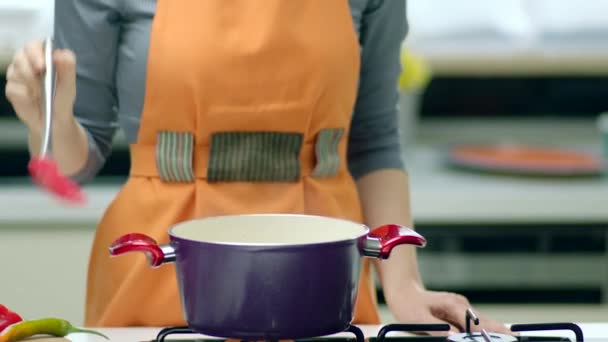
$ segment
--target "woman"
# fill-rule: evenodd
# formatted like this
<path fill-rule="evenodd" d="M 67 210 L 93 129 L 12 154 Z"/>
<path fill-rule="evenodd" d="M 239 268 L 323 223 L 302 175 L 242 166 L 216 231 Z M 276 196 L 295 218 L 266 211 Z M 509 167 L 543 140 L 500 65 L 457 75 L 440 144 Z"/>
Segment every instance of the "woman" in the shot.
<path fill-rule="evenodd" d="M 122 233 L 144 230 L 162 244 L 167 242 L 166 229 L 178 221 L 220 214 L 272 212 L 319 214 L 360 221 L 374 227 L 388 222 L 411 225 L 408 197 L 408 178 L 402 163 L 396 123 L 397 81 L 400 71 L 400 47 L 406 33 L 405 2 L 374 0 L 291 1 L 275 0 L 201 0 L 160 1 L 70 0 L 56 2 L 55 40 L 60 49 L 53 53 L 58 75 L 53 134 L 53 154 L 64 172 L 79 182 L 90 181 L 104 164 L 117 126 L 122 129 L 131 145 L 131 175 L 107 210 L 97 228 L 89 265 L 85 324 L 89 326 L 163 326 L 184 324 L 172 267 L 150 270 L 141 257 L 110 259 L 106 248 Z M 375 264 L 390 309 L 398 321 L 414 323 L 449 322 L 455 331 L 464 329 L 464 314 L 469 305 L 461 295 L 426 291 L 419 278 L 414 249 L 405 245 L 393 251 L 390 260 Z M 32 42 L 18 52 L 8 70 L 6 93 L 20 119 L 29 128 L 30 152 L 36 156 L 41 133 L 39 77 L 44 68 L 41 42 Z M 371 267 L 365 260 L 354 323 L 380 324 L 371 278 Z M 280 173 L 247 162 L 243 155 L 253 158 L 272 158 Z M 177 163 L 175 153 L 191 162 L 194 156 L 207 156 L 205 168 Z M 503 325 L 484 318 L 481 327 L 497 332 L 507 332 Z M 177 151 L 170 149 L 171 141 L 186 147 Z M 327 152 L 315 159 L 310 156 L 321 149 Z M 265 135 L 283 143 L 266 143 Z M 223 144 L 223 153 L 217 153 L 217 144 Z"/>

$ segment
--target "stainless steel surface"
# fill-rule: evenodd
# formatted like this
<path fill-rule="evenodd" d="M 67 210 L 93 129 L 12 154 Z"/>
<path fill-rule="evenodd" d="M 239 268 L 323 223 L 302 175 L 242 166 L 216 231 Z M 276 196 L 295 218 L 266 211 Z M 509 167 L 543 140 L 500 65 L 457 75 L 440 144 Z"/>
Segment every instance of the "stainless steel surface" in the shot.
<path fill-rule="evenodd" d="M 53 62 L 52 58 L 53 54 L 53 41 L 50 37 L 45 40 L 44 46 L 45 50 L 45 71 L 43 83 L 44 113 L 44 135 L 41 143 L 40 154 L 42 156 L 46 155 L 49 148 L 51 132 L 52 122 L 53 103 L 55 74 Z"/>
<path fill-rule="evenodd" d="M 381 249 L 381 243 L 379 239 L 371 237 L 369 237 L 369 236 L 365 238 L 363 246 L 363 253 L 365 256 L 372 257 L 377 257 L 380 255 Z"/>
<path fill-rule="evenodd" d="M 481 329 L 481 333 L 485 341 L 486 342 L 492 342 L 492 339 L 485 329 Z"/>
<path fill-rule="evenodd" d="M 470 326 L 472 320 L 474 324 L 477 325 L 479 324 L 479 319 L 472 309 L 470 308 L 469 307 L 466 311 L 466 331 L 467 333 L 471 333 L 471 328 L 470 330 L 471 324 Z"/>
<path fill-rule="evenodd" d="M 175 250 L 171 245 L 167 244 L 168 245 L 161 245 L 159 246 L 164 254 L 162 263 L 168 263 L 175 262 L 176 258 L 176 254 Z"/>

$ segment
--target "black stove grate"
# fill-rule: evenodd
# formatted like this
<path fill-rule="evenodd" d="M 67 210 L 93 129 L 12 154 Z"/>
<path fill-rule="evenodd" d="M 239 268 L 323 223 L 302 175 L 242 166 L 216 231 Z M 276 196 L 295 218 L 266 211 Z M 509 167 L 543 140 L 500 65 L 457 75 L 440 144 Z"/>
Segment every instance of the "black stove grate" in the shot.
<path fill-rule="evenodd" d="M 466 329 L 463 333 L 447 337 L 443 336 L 387 336 L 392 332 L 418 333 L 425 332 L 447 332 L 451 328 L 446 324 L 390 324 L 383 326 L 375 337 L 370 337 L 366 340 L 363 333 L 357 326 L 351 325 L 344 331 L 353 333 L 354 337 L 325 337 L 297 339 L 293 342 L 585 342 L 582 330 L 579 326 L 573 323 L 550 323 L 528 324 L 515 324 L 510 327 L 512 332 L 554 331 L 565 330 L 573 332 L 575 336 L 574 340 L 563 337 L 525 336 L 514 336 L 489 333 L 482 329 L 478 332 L 472 332 L 471 323 L 479 326 L 479 320 L 472 310 L 468 309 L 466 313 Z M 166 338 L 170 335 L 189 334 L 198 334 L 187 326 L 163 328 L 157 335 L 156 342 L 167 342 Z M 226 340 L 218 339 L 179 340 L 171 339 L 172 342 L 221 342 Z M 280 339 L 270 339 L 269 342 L 278 342 Z"/>
<path fill-rule="evenodd" d="M 345 331 L 353 334 L 354 338 L 331 338 L 333 337 L 294 340 L 300 342 L 306 341 L 309 342 L 315 341 L 316 342 L 335 342 L 339 341 L 366 342 L 365 337 L 361 329 L 351 324 Z M 168 327 L 163 329 L 157 334 L 156 341 L 159 342 L 167 342 L 166 338 L 171 335 L 186 334 L 196 334 L 196 332 L 187 326 L 179 326 L 177 327 Z M 217 339 L 199 339 L 195 340 L 182 340 L 182 342 L 220 342 L 225 340 Z M 266 340 L 269 342 L 278 342 L 280 338 L 273 338 Z M 172 339 L 171 342 L 178 342 L 179 340 Z"/>
<path fill-rule="evenodd" d="M 584 336 L 581 328 L 577 325 L 573 323 L 542 323 L 540 324 L 515 324 L 511 326 L 511 330 L 514 332 L 546 331 L 565 330 L 569 330 L 575 334 L 575 342 L 584 342 Z M 539 340 L 534 340 L 528 339 L 527 341 L 541 341 Z M 568 339 L 564 341 L 569 341 Z"/>

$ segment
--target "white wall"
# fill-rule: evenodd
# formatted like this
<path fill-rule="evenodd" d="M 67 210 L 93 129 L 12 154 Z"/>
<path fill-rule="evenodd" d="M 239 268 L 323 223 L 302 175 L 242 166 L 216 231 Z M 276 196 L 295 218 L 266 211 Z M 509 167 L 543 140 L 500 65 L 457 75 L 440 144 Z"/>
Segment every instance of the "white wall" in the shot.
<path fill-rule="evenodd" d="M 41 39 L 52 35 L 53 29 L 54 7 L 54 0 L 0 0 L 0 61 L 0 65 L 4 65 L 7 58 L 13 55 L 16 50 L 32 39 Z"/>
<path fill-rule="evenodd" d="M 565 39 L 570 38 L 597 39 L 599 34 L 603 40 L 608 36 L 608 22 L 605 18 L 608 10 L 608 0 L 587 0 L 580 2 L 565 0 L 466 0 L 454 1 L 432 0 L 408 0 L 407 11 L 411 29 L 408 40 L 424 42 L 429 40 L 442 39 L 454 40 L 487 38 L 505 40 L 527 40 L 542 39 L 548 36 L 559 37 Z"/>
<path fill-rule="evenodd" d="M 57 221 L 44 224 L 28 225 L 9 224 L 2 222 L 0 228 L 0 303 L 30 318 L 45 316 L 54 316 L 68 319 L 75 324 L 82 324 L 83 320 L 87 262 L 94 230 L 83 225 L 74 227 Z"/>

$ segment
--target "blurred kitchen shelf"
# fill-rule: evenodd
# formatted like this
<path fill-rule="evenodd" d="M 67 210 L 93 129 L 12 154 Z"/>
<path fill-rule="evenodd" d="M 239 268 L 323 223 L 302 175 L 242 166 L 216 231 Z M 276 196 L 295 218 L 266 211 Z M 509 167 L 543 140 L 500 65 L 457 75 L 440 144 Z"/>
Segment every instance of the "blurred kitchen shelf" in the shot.
<path fill-rule="evenodd" d="M 463 143 L 495 142 L 540 144 L 584 149 L 590 152 L 599 153 L 600 149 L 601 136 L 594 117 L 586 115 L 577 116 L 575 112 L 567 116 L 555 116 L 548 114 L 540 114 L 517 117 L 502 117 L 498 115 L 486 116 L 454 117 L 450 118 L 444 117 L 428 119 L 422 118 L 421 126 L 417 134 L 418 145 L 425 147 L 443 147 L 450 144 Z"/>
<path fill-rule="evenodd" d="M 586 76 L 591 77 L 608 75 L 608 50 L 606 46 L 606 39 L 599 40 L 591 39 L 561 39 L 551 38 L 535 40 L 506 41 L 498 38 L 474 39 L 462 39 L 457 38 L 409 42 L 406 38 L 404 46 L 408 47 L 414 52 L 422 56 L 427 60 L 435 75 L 444 77 L 451 76 L 525 76 Z"/>
<path fill-rule="evenodd" d="M 455 143 L 478 142 L 510 142 L 548 144 L 580 149 L 599 154 L 599 136 L 592 120 L 568 120 L 546 117 L 539 119 L 480 119 L 428 120 L 421 123 L 418 138 L 419 143 L 404 154 L 411 181 L 412 210 L 417 224 L 438 224 L 513 223 L 608 223 L 608 178 L 571 178 L 563 179 L 514 177 L 457 170 L 446 167 L 443 155 L 447 147 Z M 119 135 L 116 140 L 112 163 L 119 166 L 120 172 L 111 173 L 112 178 L 99 177 L 85 188 L 91 200 L 84 209 L 76 211 L 54 202 L 21 178 L 4 177 L 0 197 L 1 212 L 0 220 L 19 221 L 43 220 L 51 217 L 64 220 L 85 219 L 96 222 L 119 189 L 128 169 L 128 155 L 123 137 Z M 26 156 L 25 128 L 13 120 L 6 120 L 0 124 L 0 147 L 6 150 L 19 148 Z"/>
<path fill-rule="evenodd" d="M 608 222 L 608 178 L 600 177 L 557 179 L 553 178 L 509 176 L 457 170 L 446 166 L 444 155 L 451 144 L 472 143 L 493 143 L 497 142 L 531 144 L 576 149 L 599 155 L 600 151 L 600 136 L 593 119 L 563 119 L 546 116 L 526 119 L 473 118 L 437 119 L 423 121 L 417 135 L 417 145 L 412 147 L 406 157 L 411 179 L 412 208 L 416 222 L 423 224 L 468 224 L 490 222 L 495 223 L 531 223 L 554 222 L 575 223 Z"/>

